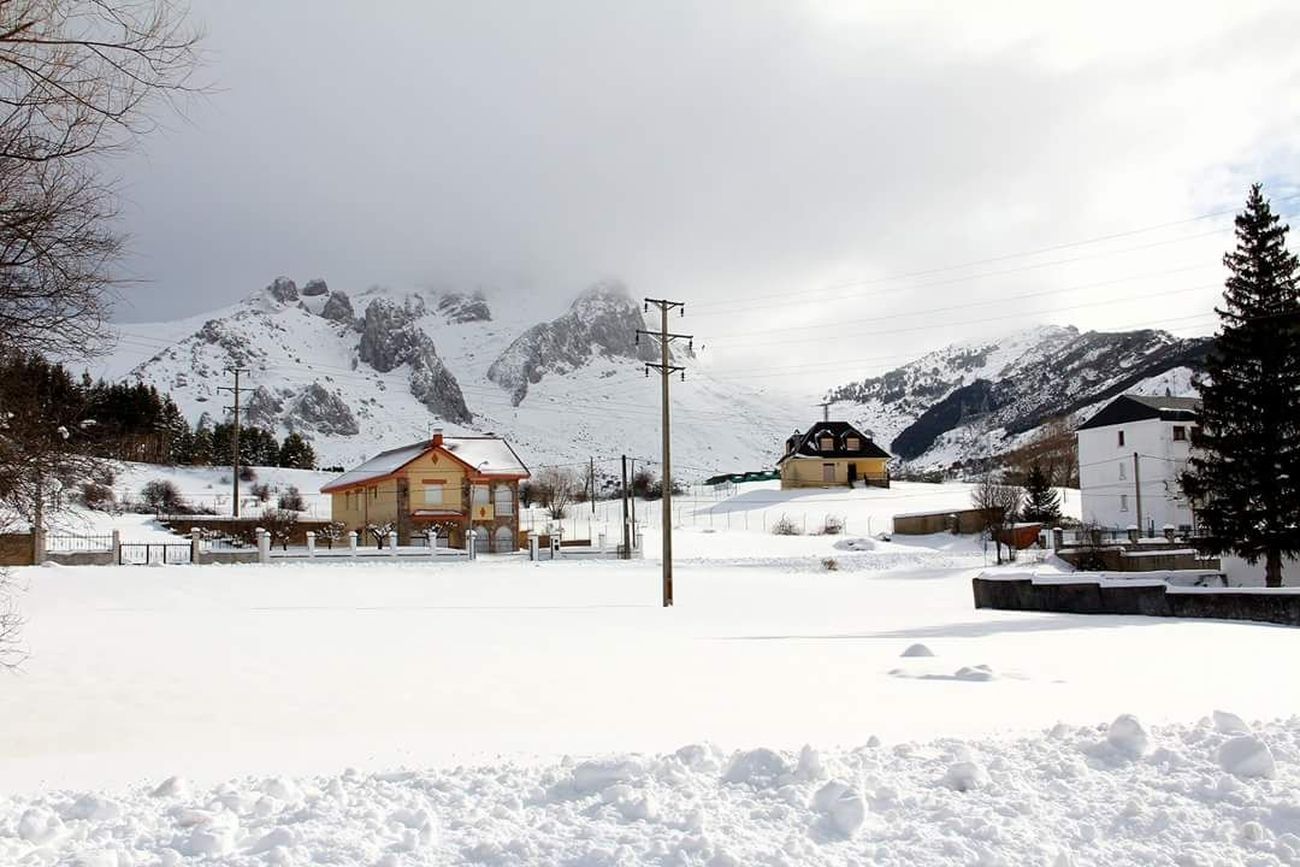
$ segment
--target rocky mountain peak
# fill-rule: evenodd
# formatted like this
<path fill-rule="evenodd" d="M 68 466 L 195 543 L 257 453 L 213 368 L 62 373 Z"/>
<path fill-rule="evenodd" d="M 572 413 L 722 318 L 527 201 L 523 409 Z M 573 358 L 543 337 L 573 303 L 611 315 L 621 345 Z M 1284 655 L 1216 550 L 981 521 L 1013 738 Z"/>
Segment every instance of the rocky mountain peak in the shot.
<path fill-rule="evenodd" d="M 357 349 L 359 359 L 381 373 L 391 371 L 404 364 L 410 367 L 409 385 L 412 394 L 434 413 L 446 420 L 459 423 L 469 422 L 472 417 L 455 377 L 438 356 L 433 341 L 415 322 L 424 312 L 424 303 L 417 298 L 408 298 L 401 305 L 389 298 L 377 298 L 371 301 L 358 325 L 361 333 Z"/>
<path fill-rule="evenodd" d="M 462 293 L 446 293 L 441 296 L 436 307 L 437 311 L 446 317 L 449 321 L 457 323 L 483 322 L 492 320 L 490 308 L 482 291 L 479 290 L 467 295 Z"/>
<path fill-rule="evenodd" d="M 636 330 L 645 326 L 642 311 L 620 281 L 602 281 L 582 292 L 562 317 L 530 327 L 496 359 L 488 370 L 488 378 L 509 392 L 514 405 L 518 405 L 526 395 L 530 384 L 535 384 L 548 374 L 564 374 L 583 366 L 598 356 L 646 361 L 654 360 L 655 353 L 649 341 L 636 342 Z"/>
<path fill-rule="evenodd" d="M 266 292 L 275 300 L 282 303 L 292 303 L 299 299 L 298 289 L 294 281 L 284 276 L 278 276 L 266 288 Z"/>

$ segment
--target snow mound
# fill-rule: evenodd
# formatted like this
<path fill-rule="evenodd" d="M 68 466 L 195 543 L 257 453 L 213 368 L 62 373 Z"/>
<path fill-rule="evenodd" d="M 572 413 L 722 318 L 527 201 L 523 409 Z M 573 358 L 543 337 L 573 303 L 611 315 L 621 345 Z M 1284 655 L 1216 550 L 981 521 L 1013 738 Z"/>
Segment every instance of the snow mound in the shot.
<path fill-rule="evenodd" d="M 746 784 L 756 788 L 770 788 L 785 782 L 791 775 L 791 767 L 779 753 L 766 748 L 759 748 L 750 751 L 737 753 L 730 763 L 723 777 L 725 782 L 736 784 Z"/>
<path fill-rule="evenodd" d="M 1273 778 L 1276 774 L 1276 765 L 1272 753 L 1267 745 L 1252 735 L 1240 735 L 1224 742 L 1218 750 L 1217 759 L 1222 770 L 1237 777 L 1256 778 Z"/>
<path fill-rule="evenodd" d="M 832 780 L 821 787 L 813 797 L 812 806 L 815 811 L 821 814 L 827 827 L 840 836 L 850 837 L 863 825 L 867 810 L 866 804 L 859 792 L 847 783 L 839 780 Z"/>
<path fill-rule="evenodd" d="M 1145 729 L 1137 718 L 1130 714 L 1122 714 L 1110 725 L 1107 736 L 1107 742 L 1118 751 L 1129 757 L 1136 758 L 1145 754 L 1149 747 L 1149 738 Z"/>
<path fill-rule="evenodd" d="M 637 762 L 630 760 L 611 760 L 607 761 L 591 761 L 583 762 L 574 767 L 572 774 L 572 785 L 575 791 L 582 794 L 588 794 L 598 792 L 612 785 L 629 781 L 642 774 L 642 768 Z"/>
<path fill-rule="evenodd" d="M 165 780 L 152 791 L 152 796 L 160 798 L 175 798 L 186 797 L 190 791 L 190 785 L 185 778 L 178 776 L 172 776 Z"/>
<path fill-rule="evenodd" d="M 853 551 L 871 551 L 876 549 L 875 541 L 869 538 L 861 537 L 843 539 L 835 542 L 833 547 L 838 550 Z"/>
<path fill-rule="evenodd" d="M 981 664 L 979 665 L 959 668 L 954 674 L 954 678 L 958 680 L 977 682 L 990 681 L 995 679 L 995 675 L 989 666 Z"/>
<path fill-rule="evenodd" d="M 942 781 L 945 786 L 959 792 L 966 792 L 981 788 L 988 784 L 989 778 L 986 770 L 980 765 L 973 761 L 961 761 L 951 765 L 947 770 Z"/>
<path fill-rule="evenodd" d="M 1212 715 L 1215 728 L 1218 732 L 1226 734 L 1248 734 L 1251 730 L 1241 717 L 1229 712 L 1219 710 L 1215 710 Z"/>
<path fill-rule="evenodd" d="M 915 643 L 906 648 L 899 656 L 906 658 L 915 657 L 934 657 L 935 655 L 931 649 L 926 645 L 922 643 Z"/>

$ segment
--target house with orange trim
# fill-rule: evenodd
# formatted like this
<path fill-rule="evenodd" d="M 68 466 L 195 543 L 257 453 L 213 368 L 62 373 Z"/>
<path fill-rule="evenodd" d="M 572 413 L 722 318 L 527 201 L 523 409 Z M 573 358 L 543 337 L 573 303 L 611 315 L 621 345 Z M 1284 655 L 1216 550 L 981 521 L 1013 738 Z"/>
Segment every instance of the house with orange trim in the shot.
<path fill-rule="evenodd" d="M 333 519 L 366 539 L 368 529 L 391 525 L 403 546 L 424 537 L 431 529 L 436 531 L 441 545 L 464 548 L 470 528 L 476 529 L 476 546 L 479 551 L 508 552 L 519 548 L 519 484 L 531 474 L 505 439 L 495 436 L 446 437 L 437 429 L 430 439 L 380 453 L 321 487 L 321 493 L 331 495 Z"/>

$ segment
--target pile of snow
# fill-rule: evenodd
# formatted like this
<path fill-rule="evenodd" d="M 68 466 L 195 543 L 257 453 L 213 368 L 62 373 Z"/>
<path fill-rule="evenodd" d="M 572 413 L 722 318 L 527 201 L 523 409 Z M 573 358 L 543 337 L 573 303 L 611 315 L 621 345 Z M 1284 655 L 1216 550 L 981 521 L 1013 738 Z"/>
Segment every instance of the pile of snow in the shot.
<path fill-rule="evenodd" d="M 173 780 L 101 793 L 59 791 L 0 799 L 0 862 L 16 864 L 402 864 L 826 864 L 881 863 L 919 865 L 1010 864 L 1295 863 L 1300 857 L 1300 719 L 1263 725 L 1259 735 L 1284 756 L 1269 775 L 1219 771 L 1222 757 L 1238 748 L 1207 719 L 1199 724 L 1158 727 L 1153 733 L 1164 748 L 1136 760 L 1108 758 L 1095 751 L 1097 727 L 1062 727 L 1016 740 L 936 741 L 794 753 L 762 748 L 726 755 L 706 743 L 656 755 L 612 755 L 584 761 L 495 762 L 476 766 L 364 773 L 354 770 L 300 778 L 245 777 L 194 790 Z"/>

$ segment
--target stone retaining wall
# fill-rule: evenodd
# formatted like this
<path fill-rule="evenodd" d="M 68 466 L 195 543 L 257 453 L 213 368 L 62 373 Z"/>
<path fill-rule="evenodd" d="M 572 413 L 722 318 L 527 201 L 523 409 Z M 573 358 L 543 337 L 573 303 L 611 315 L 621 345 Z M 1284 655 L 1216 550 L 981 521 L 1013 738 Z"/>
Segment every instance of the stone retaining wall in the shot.
<path fill-rule="evenodd" d="M 1300 626 L 1300 588 L 1283 588 L 1279 590 L 1179 588 L 1155 581 L 1109 582 L 1090 580 L 1037 582 L 1030 578 L 990 578 L 978 576 L 972 580 L 975 608 L 1084 614 L 1136 615 L 1254 621 Z"/>

